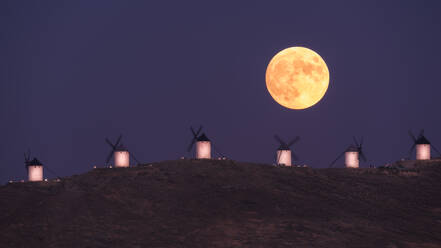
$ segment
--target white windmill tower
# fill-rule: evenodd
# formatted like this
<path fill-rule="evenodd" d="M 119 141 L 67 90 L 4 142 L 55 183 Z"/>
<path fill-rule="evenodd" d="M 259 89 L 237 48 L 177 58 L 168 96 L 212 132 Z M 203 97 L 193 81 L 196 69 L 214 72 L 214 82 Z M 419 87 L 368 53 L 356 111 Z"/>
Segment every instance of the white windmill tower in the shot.
<path fill-rule="evenodd" d="M 114 145 L 110 140 L 106 138 L 105 140 L 109 145 L 112 149 L 108 156 L 107 155 L 106 164 L 108 164 L 113 154 L 114 160 L 114 166 L 117 167 L 129 167 L 130 165 L 130 154 L 127 148 L 121 143 L 122 136 L 121 134 Z M 138 160 L 132 155 L 133 159 L 139 164 L 140 164 Z"/>
<path fill-rule="evenodd" d="M 30 153 L 28 150 L 28 153 L 24 155 L 25 159 L 25 164 L 27 171 L 28 177 L 28 181 L 43 181 L 43 164 L 36 158 L 34 157 L 31 161 L 30 158 Z"/>
<path fill-rule="evenodd" d="M 354 136 L 353 139 L 355 144 L 352 144 L 331 163 L 329 167 L 332 167 L 338 159 L 344 155 L 345 155 L 345 167 L 348 168 L 359 168 L 359 160 L 360 158 L 364 161 L 366 162 L 366 158 L 364 154 L 362 149 L 363 141 L 363 136 L 361 139 L 359 144 L 357 140 Z"/>
<path fill-rule="evenodd" d="M 204 132 L 200 135 L 198 134 L 202 131 L 202 126 L 199 128 L 196 133 L 192 127 L 190 127 L 190 128 L 193 135 L 193 139 L 188 147 L 187 151 L 190 152 L 194 145 L 195 143 L 196 145 L 195 158 L 198 159 L 211 159 L 211 142 L 208 138 Z"/>
<path fill-rule="evenodd" d="M 431 158 L 431 148 L 432 148 L 439 154 L 441 154 L 431 143 L 424 135 L 424 129 L 422 129 L 419 134 L 417 139 L 413 134 L 410 129 L 409 131 L 409 135 L 414 143 L 410 149 L 409 154 L 409 158 L 414 149 L 416 149 L 416 160 L 430 160 Z"/>
<path fill-rule="evenodd" d="M 294 158 L 294 160 L 298 160 L 297 156 L 295 154 L 290 148 L 291 146 L 300 140 L 300 136 L 296 136 L 291 142 L 287 143 L 282 140 L 278 135 L 274 135 L 274 137 L 280 144 L 280 145 L 277 150 L 276 155 L 276 165 L 292 166 L 292 158 Z"/>

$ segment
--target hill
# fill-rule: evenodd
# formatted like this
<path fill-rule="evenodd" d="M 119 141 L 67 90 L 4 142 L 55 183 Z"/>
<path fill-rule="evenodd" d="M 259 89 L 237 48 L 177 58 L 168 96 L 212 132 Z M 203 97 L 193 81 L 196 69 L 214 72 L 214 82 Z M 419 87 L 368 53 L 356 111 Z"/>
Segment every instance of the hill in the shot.
<path fill-rule="evenodd" d="M 413 172 L 383 169 L 323 169 L 276 167 L 267 165 L 211 160 L 178 160 L 167 161 L 129 168 L 94 169 L 87 173 L 64 178 L 60 182 L 14 183 L 0 187 L 0 244 L 5 247 L 392 247 L 441 247 L 441 164 L 415 164 Z"/>

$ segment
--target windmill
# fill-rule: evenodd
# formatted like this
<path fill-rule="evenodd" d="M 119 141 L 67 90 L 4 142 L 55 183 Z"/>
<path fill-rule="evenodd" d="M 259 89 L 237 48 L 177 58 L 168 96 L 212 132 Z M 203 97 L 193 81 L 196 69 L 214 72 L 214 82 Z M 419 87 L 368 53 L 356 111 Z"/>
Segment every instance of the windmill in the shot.
<path fill-rule="evenodd" d="M 30 150 L 28 150 L 27 154 L 25 151 L 24 155 L 25 161 L 25 166 L 27 170 L 28 176 L 28 181 L 43 181 L 43 165 L 38 159 L 34 157 L 31 161 L 30 157 L 31 158 Z"/>
<path fill-rule="evenodd" d="M 297 136 L 288 143 L 284 142 L 278 135 L 274 135 L 274 137 L 280 144 L 280 145 L 277 150 L 276 157 L 276 164 L 279 165 L 291 166 L 292 164 L 292 159 L 297 160 L 298 160 L 298 158 L 294 152 L 290 149 L 291 146 L 300 140 L 300 136 Z"/>
<path fill-rule="evenodd" d="M 188 152 L 190 152 L 195 144 L 196 144 L 196 149 L 195 153 L 196 155 L 196 159 L 211 159 L 211 142 L 208 138 L 205 133 L 200 134 L 202 130 L 202 126 L 200 126 L 198 130 L 195 132 L 193 128 L 194 127 L 190 127 L 193 137 L 191 142 L 187 149 Z"/>
<path fill-rule="evenodd" d="M 414 149 L 416 149 L 416 160 L 427 160 L 431 159 L 431 148 L 433 148 L 437 153 L 441 155 L 441 154 L 430 142 L 424 135 L 424 129 L 422 129 L 417 137 L 414 136 L 411 130 L 408 131 L 409 135 L 413 142 L 413 144 L 408 153 L 408 157 L 410 157 Z"/>
<path fill-rule="evenodd" d="M 359 158 L 366 162 L 367 160 L 363 152 L 362 145 L 363 147 L 363 136 L 360 140 L 360 144 L 354 136 L 353 138 L 354 144 L 352 144 L 344 151 L 331 163 L 329 167 L 332 167 L 338 159 L 340 159 L 344 154 L 345 156 L 345 167 L 348 168 L 359 168 Z"/>
<path fill-rule="evenodd" d="M 121 143 L 122 135 L 120 135 L 117 140 L 114 144 L 107 138 L 105 140 L 109 145 L 112 149 L 106 159 L 106 164 L 108 164 L 113 155 L 114 159 L 114 163 L 115 167 L 129 167 L 130 165 L 130 154 L 127 148 Z M 138 160 L 132 155 L 133 159 L 139 164 L 140 164 Z"/>

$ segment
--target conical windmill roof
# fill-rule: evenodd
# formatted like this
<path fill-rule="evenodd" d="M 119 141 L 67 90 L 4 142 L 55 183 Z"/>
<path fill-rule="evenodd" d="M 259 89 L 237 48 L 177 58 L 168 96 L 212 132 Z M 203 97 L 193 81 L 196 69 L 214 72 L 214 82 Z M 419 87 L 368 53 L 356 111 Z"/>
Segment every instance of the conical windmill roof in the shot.
<path fill-rule="evenodd" d="M 115 151 L 128 151 L 128 149 L 122 144 L 118 145 L 115 149 Z"/>
<path fill-rule="evenodd" d="M 279 151 L 286 150 L 290 150 L 290 148 L 285 144 L 280 144 L 280 145 L 277 150 L 281 150 Z"/>
<path fill-rule="evenodd" d="M 36 158 L 32 159 L 34 160 L 29 161 L 29 163 L 27 163 L 27 166 L 42 166 L 42 163 Z"/>
<path fill-rule="evenodd" d="M 202 135 L 197 138 L 197 141 L 210 141 L 210 139 L 208 139 L 208 138 L 205 134 L 204 132 Z"/>
<path fill-rule="evenodd" d="M 421 135 L 416 141 L 416 144 L 430 144 L 430 143 L 425 136 Z"/>
<path fill-rule="evenodd" d="M 346 150 L 346 152 L 359 152 L 359 150 L 356 146 L 352 145 L 350 145 Z"/>

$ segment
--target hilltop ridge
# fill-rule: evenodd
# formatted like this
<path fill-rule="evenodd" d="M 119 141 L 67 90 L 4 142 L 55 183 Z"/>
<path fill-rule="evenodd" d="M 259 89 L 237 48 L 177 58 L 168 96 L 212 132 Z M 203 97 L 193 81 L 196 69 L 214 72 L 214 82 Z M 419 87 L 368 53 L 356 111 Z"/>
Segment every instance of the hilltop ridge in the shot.
<path fill-rule="evenodd" d="M 10 247 L 269 247 L 441 247 L 441 162 L 414 163 L 412 173 L 378 169 L 319 169 L 292 167 L 276 167 L 264 164 L 243 163 L 226 160 L 174 160 L 127 168 L 107 168 L 95 169 L 83 174 L 64 178 L 59 182 L 14 183 L 0 187 L 0 244 L 6 244 Z"/>

